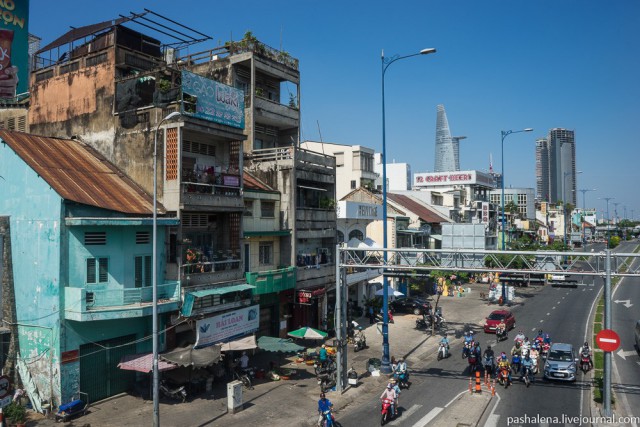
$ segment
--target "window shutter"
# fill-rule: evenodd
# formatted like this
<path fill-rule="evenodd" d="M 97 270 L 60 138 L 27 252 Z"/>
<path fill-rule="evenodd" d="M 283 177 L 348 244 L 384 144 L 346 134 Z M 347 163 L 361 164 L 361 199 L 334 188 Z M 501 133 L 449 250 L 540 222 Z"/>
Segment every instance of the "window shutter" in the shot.
<path fill-rule="evenodd" d="M 94 258 L 91 258 L 87 259 L 86 267 L 86 271 L 87 283 L 96 283 L 96 259 Z"/>
<path fill-rule="evenodd" d="M 142 273 L 142 258 L 144 257 L 138 256 L 136 258 L 135 256 L 134 277 L 134 284 L 136 288 L 142 287 L 143 276 Z"/>
<path fill-rule="evenodd" d="M 99 267 L 98 278 L 100 283 L 104 283 L 108 282 L 108 258 L 99 258 Z"/>
<path fill-rule="evenodd" d="M 152 257 L 150 256 L 146 256 L 145 259 L 145 278 L 144 285 L 148 287 L 152 285 L 151 280 L 152 282 Z"/>

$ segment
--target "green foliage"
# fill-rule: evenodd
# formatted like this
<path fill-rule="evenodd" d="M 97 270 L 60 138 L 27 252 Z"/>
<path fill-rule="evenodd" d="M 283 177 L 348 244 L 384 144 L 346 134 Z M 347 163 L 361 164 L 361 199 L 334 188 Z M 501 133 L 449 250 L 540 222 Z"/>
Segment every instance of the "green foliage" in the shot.
<path fill-rule="evenodd" d="M 609 248 L 612 249 L 618 246 L 619 245 L 621 240 L 620 237 L 616 236 L 612 236 L 609 241 Z"/>
<path fill-rule="evenodd" d="M 12 402 L 2 410 L 4 414 L 11 423 L 16 424 L 20 423 L 24 423 L 26 419 L 26 410 L 23 406 L 16 402 Z"/>

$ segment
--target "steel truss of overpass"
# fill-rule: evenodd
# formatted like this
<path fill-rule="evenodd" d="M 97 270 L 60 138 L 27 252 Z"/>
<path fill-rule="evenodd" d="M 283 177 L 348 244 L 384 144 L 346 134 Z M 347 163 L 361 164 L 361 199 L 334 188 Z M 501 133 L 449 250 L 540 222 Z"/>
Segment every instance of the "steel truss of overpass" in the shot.
<path fill-rule="evenodd" d="M 640 276 L 640 263 L 636 262 L 640 257 L 640 253 L 618 253 L 610 251 L 590 252 L 521 251 L 429 249 L 416 249 L 412 248 L 388 249 L 381 248 L 371 249 L 356 249 L 337 246 L 337 269 L 343 268 L 360 270 L 374 268 L 381 269 L 385 272 L 406 273 L 434 270 L 481 272 L 528 273 L 563 274 L 572 275 L 601 276 L 607 273 L 606 262 L 607 252 L 609 252 L 611 263 L 610 276 Z"/>

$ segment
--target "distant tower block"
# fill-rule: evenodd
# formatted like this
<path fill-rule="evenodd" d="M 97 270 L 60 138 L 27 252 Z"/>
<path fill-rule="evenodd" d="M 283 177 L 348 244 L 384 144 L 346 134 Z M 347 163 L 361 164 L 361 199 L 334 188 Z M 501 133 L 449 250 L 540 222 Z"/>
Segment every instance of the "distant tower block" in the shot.
<path fill-rule="evenodd" d="M 460 170 L 459 165 L 459 140 L 464 137 L 452 137 L 449 127 L 447 116 L 443 105 L 438 105 L 437 108 L 436 134 L 435 153 L 435 164 L 434 171 L 439 172 L 456 171 Z"/>

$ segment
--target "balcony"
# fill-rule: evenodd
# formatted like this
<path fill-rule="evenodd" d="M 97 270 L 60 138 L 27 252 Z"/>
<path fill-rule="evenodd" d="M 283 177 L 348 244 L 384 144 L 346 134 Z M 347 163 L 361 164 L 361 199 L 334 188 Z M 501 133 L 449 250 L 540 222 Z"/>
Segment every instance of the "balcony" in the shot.
<path fill-rule="evenodd" d="M 316 266 L 309 266 L 305 268 L 298 268 L 297 273 L 297 288 L 308 288 L 316 286 L 325 285 L 332 283 L 335 283 L 335 264 L 331 263 L 332 264 L 320 264 Z"/>
<path fill-rule="evenodd" d="M 351 268 L 347 268 L 347 273 L 346 278 L 347 286 L 351 286 L 351 285 L 365 281 L 369 282 L 368 281 L 376 278 L 383 274 L 383 269 L 367 269 L 363 271 L 354 271 L 357 269 Z"/>
<path fill-rule="evenodd" d="M 182 193 L 181 197 L 182 205 L 191 207 L 200 206 L 214 207 L 218 210 L 231 209 L 235 211 L 245 208 L 239 184 L 239 177 L 237 178 L 238 185 L 209 184 L 193 182 L 185 182 L 181 183 Z"/>
<path fill-rule="evenodd" d="M 199 261 L 181 265 L 181 280 L 184 286 L 194 286 L 242 279 L 243 275 L 243 271 L 241 268 L 241 258 L 237 255 L 215 255 L 210 261 L 204 257 Z"/>
<path fill-rule="evenodd" d="M 66 320 L 85 321 L 106 320 L 152 316 L 153 291 L 152 287 L 132 288 L 115 288 L 99 289 L 75 287 L 65 287 L 64 317 Z M 176 281 L 158 285 L 158 312 L 162 313 L 177 310 L 180 300 L 180 283 Z"/>
<path fill-rule="evenodd" d="M 246 273 L 247 283 L 256 287 L 252 294 L 258 295 L 277 292 L 295 288 L 297 276 L 296 272 L 297 268 L 295 267 L 286 267 L 286 268 L 274 270 L 258 272 L 250 272 Z"/>
<path fill-rule="evenodd" d="M 304 239 L 324 238 L 329 237 L 326 230 L 335 230 L 336 224 L 336 209 L 307 208 L 296 208 L 296 220 L 297 238 Z"/>
<path fill-rule="evenodd" d="M 298 109 L 260 96 L 255 96 L 255 102 L 256 120 L 263 124 L 274 126 L 279 128 L 286 129 L 297 127 L 299 123 L 300 114 Z"/>

